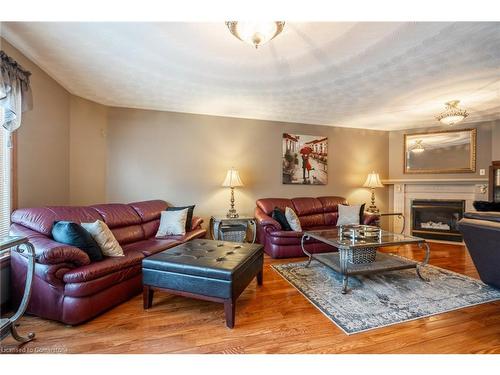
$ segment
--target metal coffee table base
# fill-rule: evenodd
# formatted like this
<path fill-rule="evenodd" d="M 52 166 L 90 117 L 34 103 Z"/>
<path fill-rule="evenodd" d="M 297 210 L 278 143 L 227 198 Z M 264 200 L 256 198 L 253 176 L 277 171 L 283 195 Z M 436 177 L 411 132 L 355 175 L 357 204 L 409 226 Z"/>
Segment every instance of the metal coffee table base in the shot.
<path fill-rule="evenodd" d="M 343 278 L 342 294 L 346 294 L 348 290 L 348 282 L 349 276 L 371 274 L 401 270 L 415 268 L 419 278 L 424 281 L 430 281 L 421 274 L 421 269 L 427 265 L 430 257 L 430 246 L 425 242 L 418 243 L 418 247 L 425 248 L 426 252 L 425 259 L 421 262 L 414 261 L 406 258 L 377 252 L 376 259 L 373 263 L 353 264 L 348 261 L 348 257 L 349 247 L 339 247 L 337 252 L 314 254 L 307 252 L 303 243 L 311 238 L 304 234 L 301 242 L 302 250 L 309 258 L 306 268 L 308 267 L 313 259 L 341 274 Z"/>

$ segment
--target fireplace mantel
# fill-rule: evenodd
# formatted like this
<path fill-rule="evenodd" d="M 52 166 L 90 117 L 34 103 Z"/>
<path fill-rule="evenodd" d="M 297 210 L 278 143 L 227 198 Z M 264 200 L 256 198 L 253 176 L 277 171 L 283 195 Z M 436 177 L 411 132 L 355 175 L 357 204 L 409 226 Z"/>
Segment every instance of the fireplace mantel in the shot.
<path fill-rule="evenodd" d="M 382 180 L 382 183 L 386 185 L 407 184 L 470 184 L 474 185 L 481 184 L 488 184 L 488 178 L 467 178 L 469 179 L 461 178 L 434 179 L 407 179 L 390 179 Z"/>

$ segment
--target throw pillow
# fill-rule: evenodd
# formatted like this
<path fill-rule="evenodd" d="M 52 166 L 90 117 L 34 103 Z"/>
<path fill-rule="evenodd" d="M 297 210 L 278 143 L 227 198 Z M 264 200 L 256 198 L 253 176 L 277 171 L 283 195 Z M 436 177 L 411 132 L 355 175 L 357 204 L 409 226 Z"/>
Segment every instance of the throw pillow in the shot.
<path fill-rule="evenodd" d="M 92 262 L 103 260 L 103 254 L 97 242 L 93 238 L 88 231 L 87 231 L 80 225 L 76 223 L 67 221 L 56 221 L 52 228 L 52 236 L 55 241 L 76 247 L 84 251 L 89 257 Z"/>
<path fill-rule="evenodd" d="M 302 232 L 301 224 L 297 215 L 294 211 L 294 210 L 288 207 L 286 207 L 285 212 L 285 216 L 289 225 L 293 231 L 300 232 Z"/>
<path fill-rule="evenodd" d="M 337 222 L 337 226 L 343 225 L 358 224 L 360 223 L 360 213 L 361 205 L 353 205 L 351 206 L 339 204 L 338 207 L 338 212 L 339 214 Z"/>
<path fill-rule="evenodd" d="M 177 211 L 181 210 L 188 209 L 187 217 L 185 226 L 186 232 L 188 232 L 192 230 L 192 222 L 194 211 L 195 205 L 190 205 L 192 206 L 176 207 L 169 207 L 168 206 L 167 211 Z"/>
<path fill-rule="evenodd" d="M 282 210 L 277 207 L 276 206 L 272 212 L 271 217 L 278 222 L 284 231 L 291 231 L 292 229 L 286 218 L 285 214 Z"/>
<path fill-rule="evenodd" d="M 479 201 L 474 201 L 473 204 L 474 208 L 478 211 L 483 212 L 490 212 L 488 211 L 495 212 L 500 212 L 500 202 Z"/>
<path fill-rule="evenodd" d="M 120 256 L 124 256 L 123 250 L 118 242 L 109 228 L 104 222 L 98 220 L 92 223 L 81 223 L 82 227 L 87 230 L 100 247 L 102 252 L 106 256 L 115 257 Z"/>
<path fill-rule="evenodd" d="M 186 232 L 186 223 L 188 212 L 188 208 L 182 210 L 176 211 L 162 211 L 161 214 L 160 223 L 158 231 L 155 237 L 159 238 L 171 235 L 184 235 Z"/>
<path fill-rule="evenodd" d="M 360 207 L 359 218 L 360 216 L 359 223 L 363 225 L 364 219 L 365 203 L 363 203 Z"/>

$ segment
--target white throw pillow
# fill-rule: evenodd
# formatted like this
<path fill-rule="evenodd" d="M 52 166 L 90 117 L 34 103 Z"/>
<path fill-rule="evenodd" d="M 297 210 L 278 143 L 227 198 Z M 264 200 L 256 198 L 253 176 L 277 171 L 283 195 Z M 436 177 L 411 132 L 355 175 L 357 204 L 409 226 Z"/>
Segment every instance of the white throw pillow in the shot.
<path fill-rule="evenodd" d="M 159 228 L 156 237 L 158 238 L 171 235 L 184 235 L 186 232 L 186 223 L 188 212 L 188 208 L 176 211 L 162 211 L 161 215 Z"/>
<path fill-rule="evenodd" d="M 351 205 L 351 206 L 339 204 L 338 207 L 338 214 L 339 214 L 337 222 L 337 226 L 343 225 L 360 224 L 360 213 L 361 205 Z"/>
<path fill-rule="evenodd" d="M 288 207 L 286 207 L 285 212 L 285 216 L 292 230 L 298 232 L 302 232 L 301 224 L 297 215 L 294 211 L 294 210 Z"/>
<path fill-rule="evenodd" d="M 92 237 L 97 243 L 100 247 L 102 251 L 103 255 L 111 257 L 125 256 L 123 250 L 111 231 L 107 225 L 102 221 L 98 220 L 92 223 L 81 223 L 82 227 L 89 232 Z"/>

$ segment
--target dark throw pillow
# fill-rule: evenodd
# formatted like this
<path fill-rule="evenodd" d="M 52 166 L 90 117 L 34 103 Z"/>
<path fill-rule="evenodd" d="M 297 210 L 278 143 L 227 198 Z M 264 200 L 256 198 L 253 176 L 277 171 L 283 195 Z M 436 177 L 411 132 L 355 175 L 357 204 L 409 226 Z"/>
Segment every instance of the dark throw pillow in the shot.
<path fill-rule="evenodd" d="M 271 217 L 279 223 L 284 231 L 291 231 L 292 229 L 289 224 L 287 220 L 284 212 L 277 207 L 276 206 L 272 212 L 272 213 Z"/>
<path fill-rule="evenodd" d="M 490 212 L 488 211 L 496 212 L 500 212 L 500 202 L 479 201 L 474 201 L 473 204 L 474 208 L 478 211 L 483 212 Z"/>
<path fill-rule="evenodd" d="M 83 250 L 89 257 L 92 262 L 103 260 L 103 254 L 98 244 L 92 237 L 89 232 L 80 225 L 76 223 L 67 221 L 59 221 L 54 223 L 52 230 L 52 236 L 55 241 L 73 246 Z"/>
<path fill-rule="evenodd" d="M 364 224 L 364 215 L 365 207 L 365 203 L 363 203 L 360 208 L 360 219 L 359 223 L 361 224 Z"/>
<path fill-rule="evenodd" d="M 181 210 L 188 209 L 187 217 L 186 222 L 186 228 L 185 226 L 186 232 L 188 232 L 192 230 L 192 220 L 194 212 L 195 205 L 190 205 L 192 206 L 176 207 L 168 207 L 166 211 L 177 211 Z"/>

